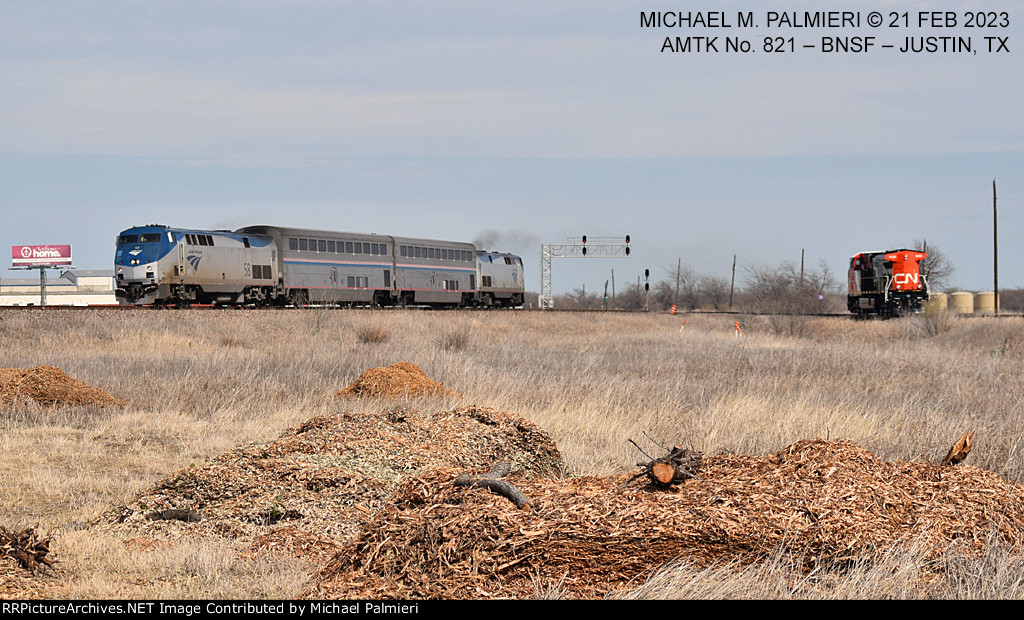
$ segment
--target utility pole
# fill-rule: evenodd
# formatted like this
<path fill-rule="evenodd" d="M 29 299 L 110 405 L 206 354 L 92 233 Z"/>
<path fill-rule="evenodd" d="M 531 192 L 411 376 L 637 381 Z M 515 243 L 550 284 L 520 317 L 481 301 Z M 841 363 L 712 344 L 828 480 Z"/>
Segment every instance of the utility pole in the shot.
<path fill-rule="evenodd" d="M 729 309 L 732 310 L 733 306 L 733 297 L 735 280 L 736 262 L 736 256 L 734 253 L 734 258 L 732 266 L 732 282 L 730 288 L 729 305 Z"/>
<path fill-rule="evenodd" d="M 993 178 L 993 258 L 994 262 L 993 266 L 994 280 L 995 309 L 994 312 L 997 317 L 999 314 L 999 306 L 998 265 L 998 245 L 997 222 L 997 205 L 996 180 Z"/>
<path fill-rule="evenodd" d="M 677 264 L 676 281 L 674 302 L 677 306 L 679 302 L 680 279 L 681 277 L 681 257 L 680 257 Z"/>
<path fill-rule="evenodd" d="M 803 291 L 804 279 L 805 254 L 805 249 L 802 247 L 801 254 L 800 281 L 800 290 Z"/>

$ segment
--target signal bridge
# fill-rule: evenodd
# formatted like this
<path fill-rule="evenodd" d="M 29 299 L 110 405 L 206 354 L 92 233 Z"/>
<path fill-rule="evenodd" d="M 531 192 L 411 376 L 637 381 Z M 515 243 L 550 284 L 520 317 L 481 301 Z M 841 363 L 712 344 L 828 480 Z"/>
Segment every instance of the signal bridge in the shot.
<path fill-rule="evenodd" d="M 552 258 L 622 258 L 630 256 L 631 251 L 629 234 L 622 237 L 589 237 L 584 235 L 580 237 L 569 237 L 564 244 L 541 244 L 541 292 L 538 303 L 541 309 L 553 309 L 552 278 Z"/>

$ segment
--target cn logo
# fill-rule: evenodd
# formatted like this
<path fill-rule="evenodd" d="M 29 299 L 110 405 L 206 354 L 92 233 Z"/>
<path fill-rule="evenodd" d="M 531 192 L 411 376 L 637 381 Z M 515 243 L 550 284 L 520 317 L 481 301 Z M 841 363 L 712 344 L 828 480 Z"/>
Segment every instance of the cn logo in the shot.
<path fill-rule="evenodd" d="M 899 285 L 914 284 L 919 284 L 919 274 L 903 273 L 896 273 L 893 277 L 895 283 Z"/>

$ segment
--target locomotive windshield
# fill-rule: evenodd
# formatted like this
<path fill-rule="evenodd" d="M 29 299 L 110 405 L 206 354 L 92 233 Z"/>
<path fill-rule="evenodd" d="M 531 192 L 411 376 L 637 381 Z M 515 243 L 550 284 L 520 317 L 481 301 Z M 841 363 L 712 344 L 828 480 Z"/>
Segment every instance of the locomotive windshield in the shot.
<path fill-rule="evenodd" d="M 149 234 L 140 234 L 142 235 L 132 234 L 120 235 L 117 241 L 118 245 L 144 243 L 155 243 L 160 242 L 162 237 L 159 233 L 153 233 Z"/>
<path fill-rule="evenodd" d="M 157 229 L 142 232 L 135 228 L 136 232 L 124 232 L 118 236 L 115 257 L 115 265 L 125 265 L 129 266 L 152 262 L 158 260 L 168 252 L 174 240 L 169 231 L 165 237 L 164 232 Z"/>

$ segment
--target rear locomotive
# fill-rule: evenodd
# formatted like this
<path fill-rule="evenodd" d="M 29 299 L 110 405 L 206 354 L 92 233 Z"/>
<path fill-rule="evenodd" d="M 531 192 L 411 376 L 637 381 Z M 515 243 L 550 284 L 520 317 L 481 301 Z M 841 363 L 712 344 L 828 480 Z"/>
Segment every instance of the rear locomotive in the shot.
<path fill-rule="evenodd" d="M 907 249 L 858 253 L 851 258 L 848 276 L 848 310 L 858 317 L 894 317 L 919 312 L 930 296 L 926 277 L 921 273 L 920 264 L 928 255 L 924 252 Z"/>
<path fill-rule="evenodd" d="M 477 305 L 488 307 L 519 307 L 524 304 L 525 290 L 523 279 L 523 266 L 521 257 L 508 253 L 502 253 L 486 251 L 476 251 L 477 267 L 479 274 L 479 288 L 476 298 Z"/>

